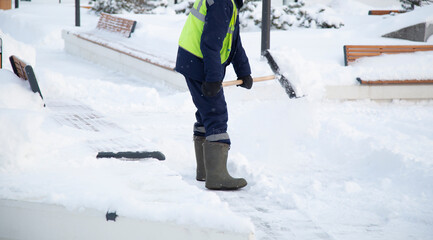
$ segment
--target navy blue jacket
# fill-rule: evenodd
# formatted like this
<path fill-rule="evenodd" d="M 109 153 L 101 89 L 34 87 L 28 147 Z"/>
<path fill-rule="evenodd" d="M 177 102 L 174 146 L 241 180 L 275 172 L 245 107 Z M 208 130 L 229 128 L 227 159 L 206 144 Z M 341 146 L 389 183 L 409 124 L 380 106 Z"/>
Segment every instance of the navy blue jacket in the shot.
<path fill-rule="evenodd" d="M 238 77 L 246 76 L 251 74 L 249 62 L 242 45 L 239 33 L 239 16 L 237 18 L 233 35 L 231 52 L 229 58 L 225 63 L 221 64 L 220 56 L 220 52 L 224 38 L 225 38 L 232 15 L 233 7 L 231 0 L 214 0 L 214 4 L 209 6 L 206 0 L 207 12 L 201 40 L 201 50 L 203 54 L 203 59 L 199 58 L 179 46 L 178 51 L 175 70 L 180 73 L 189 78 L 200 81 L 215 82 L 224 80 L 225 69 L 231 62 Z M 239 12 L 240 8 L 243 4 L 242 0 L 235 0 Z"/>

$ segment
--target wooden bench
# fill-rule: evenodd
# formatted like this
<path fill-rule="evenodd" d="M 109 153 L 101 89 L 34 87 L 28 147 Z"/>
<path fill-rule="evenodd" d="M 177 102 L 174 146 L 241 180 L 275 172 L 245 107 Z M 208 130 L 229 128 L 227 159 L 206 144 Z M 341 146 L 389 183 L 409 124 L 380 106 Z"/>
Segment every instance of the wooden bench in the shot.
<path fill-rule="evenodd" d="M 342 48 L 344 49 L 344 53 L 345 67 L 359 58 L 365 57 L 378 56 L 382 54 L 388 54 L 409 53 L 419 51 L 433 51 L 433 45 L 346 45 Z"/>
<path fill-rule="evenodd" d="M 25 80 L 29 81 L 30 86 L 32 91 L 35 93 L 39 93 L 40 97 L 43 99 L 42 93 L 41 92 L 37 81 L 32 67 L 21 60 L 17 57 L 13 55 L 9 57 L 12 67 L 12 68 L 15 74 L 22 79 Z"/>
<path fill-rule="evenodd" d="M 402 10 L 370 10 L 368 13 L 368 15 L 384 15 L 399 13 L 404 13 L 408 11 Z"/>
<path fill-rule="evenodd" d="M 99 29 L 106 30 L 112 32 L 119 33 L 124 36 L 128 38 L 132 36 L 130 35 L 134 32 L 136 25 L 137 22 L 135 21 L 123 18 L 104 13 L 101 13 L 98 23 L 96 28 Z"/>
<path fill-rule="evenodd" d="M 433 51 L 433 45 L 345 45 L 344 48 L 345 66 L 348 66 L 348 64 L 353 62 L 362 57 L 367 57 L 378 56 L 382 54 L 390 54 L 409 53 L 419 51 Z M 429 84 L 433 83 L 433 79 L 427 79 L 423 80 L 415 79 L 395 80 L 391 79 L 373 80 L 368 80 L 357 78 L 357 80 L 360 84 L 367 85 L 402 84 Z"/>

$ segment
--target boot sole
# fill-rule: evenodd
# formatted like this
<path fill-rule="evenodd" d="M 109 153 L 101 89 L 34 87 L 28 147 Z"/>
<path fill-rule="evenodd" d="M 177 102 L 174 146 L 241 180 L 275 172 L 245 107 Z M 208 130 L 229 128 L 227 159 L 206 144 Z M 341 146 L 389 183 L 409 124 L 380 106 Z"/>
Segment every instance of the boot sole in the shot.
<path fill-rule="evenodd" d="M 232 187 L 218 186 L 213 186 L 205 185 L 205 187 L 211 190 L 224 190 L 222 191 L 226 190 L 230 191 L 231 190 L 237 190 L 242 188 L 246 186 L 247 184 L 244 185 Z"/>

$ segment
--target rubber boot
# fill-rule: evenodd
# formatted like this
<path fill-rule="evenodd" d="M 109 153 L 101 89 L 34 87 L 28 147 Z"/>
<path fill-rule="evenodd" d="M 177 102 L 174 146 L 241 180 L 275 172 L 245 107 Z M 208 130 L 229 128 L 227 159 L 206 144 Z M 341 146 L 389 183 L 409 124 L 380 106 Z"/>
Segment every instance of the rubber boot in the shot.
<path fill-rule="evenodd" d="M 234 178 L 229 175 L 227 168 L 227 162 L 229 147 L 229 145 L 224 143 L 214 142 L 205 141 L 203 145 L 205 163 L 206 175 L 206 182 L 205 184 L 206 188 L 216 190 L 235 190 L 243 187 L 247 185 L 247 181 L 242 178 Z"/>
<path fill-rule="evenodd" d="M 205 143 L 205 137 L 201 136 L 196 136 L 195 134 L 193 137 L 194 143 L 195 153 L 197 165 L 196 172 L 196 180 L 199 181 L 205 181 L 206 179 L 206 175 L 204 162 L 203 145 L 204 141 Z"/>

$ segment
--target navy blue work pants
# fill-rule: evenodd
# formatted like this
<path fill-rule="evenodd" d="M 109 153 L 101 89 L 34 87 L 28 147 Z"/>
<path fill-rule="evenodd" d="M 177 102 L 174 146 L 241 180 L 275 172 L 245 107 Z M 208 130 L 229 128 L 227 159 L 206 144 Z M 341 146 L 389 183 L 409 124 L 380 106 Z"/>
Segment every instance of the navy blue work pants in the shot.
<path fill-rule="evenodd" d="M 230 144 L 230 139 L 227 133 L 228 112 L 223 90 L 220 91 L 216 96 L 212 97 L 208 97 L 204 96 L 201 89 L 202 83 L 201 81 L 196 80 L 186 77 L 186 81 L 194 103 L 197 109 L 195 114 L 196 118 L 196 122 L 194 125 L 194 135 L 199 136 L 205 136 L 207 141 L 220 142 Z"/>

